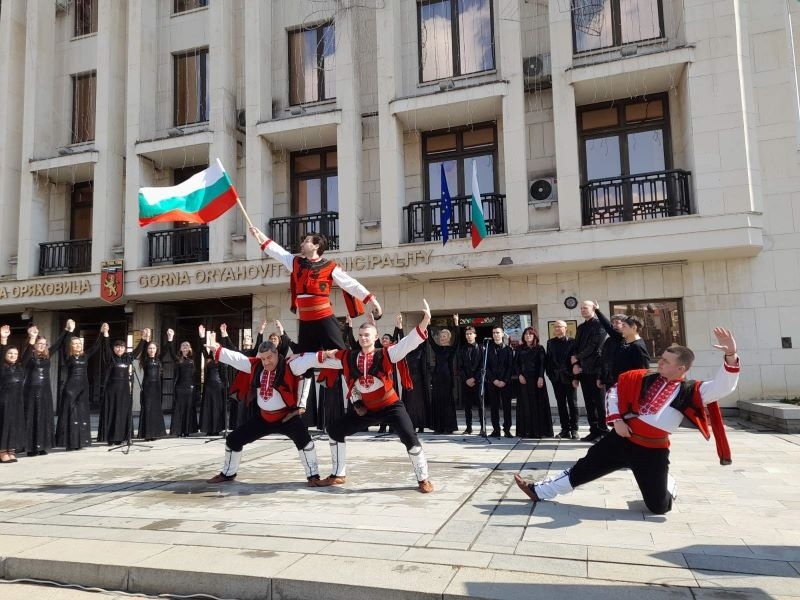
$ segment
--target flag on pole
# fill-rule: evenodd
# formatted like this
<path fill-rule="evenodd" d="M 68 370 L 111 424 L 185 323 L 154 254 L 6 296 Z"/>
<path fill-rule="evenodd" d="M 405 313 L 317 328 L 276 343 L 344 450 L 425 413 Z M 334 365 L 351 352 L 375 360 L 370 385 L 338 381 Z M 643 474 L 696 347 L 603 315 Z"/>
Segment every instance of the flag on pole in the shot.
<path fill-rule="evenodd" d="M 452 201 L 449 192 L 443 163 L 440 163 L 441 183 L 441 229 L 443 245 L 445 245 L 449 239 L 449 226 L 452 214 Z"/>
<path fill-rule="evenodd" d="M 487 237 L 487 231 L 481 204 L 481 199 L 477 176 L 477 161 L 473 160 L 472 167 L 472 184 L 471 207 L 471 235 L 473 248 L 476 248 L 483 238 Z"/>
<path fill-rule="evenodd" d="M 207 223 L 217 218 L 237 203 L 238 196 L 227 173 L 218 159 L 215 164 L 174 187 L 148 187 L 139 189 L 139 223 L 141 227 L 157 222 L 187 221 L 193 223 Z"/>

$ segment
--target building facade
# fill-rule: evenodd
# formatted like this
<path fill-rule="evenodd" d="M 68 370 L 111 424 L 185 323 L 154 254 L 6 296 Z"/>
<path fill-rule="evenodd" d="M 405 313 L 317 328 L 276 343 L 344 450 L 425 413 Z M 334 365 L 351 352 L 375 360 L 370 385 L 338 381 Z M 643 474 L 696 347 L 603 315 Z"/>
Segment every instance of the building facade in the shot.
<path fill-rule="evenodd" d="M 189 339 L 200 322 L 212 328 L 225 321 L 239 341 L 261 320 L 281 319 L 291 336 L 297 325 L 289 308 L 288 275 L 275 261 L 264 258 L 236 209 L 206 226 L 167 224 L 138 227 L 138 188 L 174 185 L 220 158 L 255 224 L 290 250 L 311 229 L 330 236 L 333 257 L 378 296 L 388 316 L 401 312 L 411 326 L 425 297 L 444 326 L 452 313 L 484 334 L 500 323 L 515 337 L 526 325 L 535 325 L 544 341 L 554 319 L 581 320 L 568 298 L 593 299 L 608 313 L 637 313 L 645 319 L 645 339 L 654 354 L 676 341 L 698 351 L 693 377 L 709 377 L 719 362 L 711 331 L 716 324 L 735 330 L 744 364 L 738 393 L 727 400 L 800 395 L 800 177 L 797 166 L 800 149 L 800 4 L 792 0 L 401 0 L 390 2 L 274 0 L 9 0 L 0 5 L 0 314 L 20 340 L 30 319 L 52 336 L 70 316 L 88 338 L 107 320 L 114 336 L 170 327 Z M 473 250 L 469 235 L 474 170 L 489 235 Z M 113 304 L 101 299 L 108 261 L 123 261 L 124 292 Z M 454 199 L 447 244 L 442 245 L 441 173 Z M 340 297 L 333 297 L 337 315 L 345 313 Z"/>

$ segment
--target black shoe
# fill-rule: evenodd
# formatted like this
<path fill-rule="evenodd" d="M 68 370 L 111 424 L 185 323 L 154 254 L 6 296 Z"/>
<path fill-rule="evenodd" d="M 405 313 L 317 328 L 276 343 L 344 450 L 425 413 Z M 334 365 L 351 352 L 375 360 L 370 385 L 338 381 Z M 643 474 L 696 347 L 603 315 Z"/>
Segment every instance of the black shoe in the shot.
<path fill-rule="evenodd" d="M 236 474 L 231 475 L 229 476 L 224 474 L 220 472 L 220 473 L 210 479 L 206 481 L 206 483 L 213 484 L 228 482 L 233 480 L 236 478 Z"/>
<path fill-rule="evenodd" d="M 482 429 L 481 429 L 478 435 L 482 437 L 487 437 L 486 434 L 486 430 Z"/>
<path fill-rule="evenodd" d="M 425 428 L 423 427 L 419 427 L 417 431 L 417 433 L 421 433 L 420 434 L 425 432 Z"/>
<path fill-rule="evenodd" d="M 501 436 L 500 431 L 496 429 L 491 432 L 490 437 L 496 438 L 500 438 Z"/>
<path fill-rule="evenodd" d="M 590 432 L 590 433 L 582 438 L 580 438 L 581 441 L 592 442 L 596 441 L 598 439 L 597 435 L 598 436 L 597 432 Z"/>
<path fill-rule="evenodd" d="M 504 437 L 508 438 L 512 438 L 515 437 L 515 436 L 511 434 L 510 430 L 505 430 L 504 433 Z"/>
<path fill-rule="evenodd" d="M 385 425 L 381 425 L 378 430 L 378 433 L 386 433 L 386 427 Z"/>
<path fill-rule="evenodd" d="M 580 438 L 578 430 L 573 430 L 571 433 L 571 438 L 574 440 L 579 440 Z"/>
<path fill-rule="evenodd" d="M 473 431 L 471 427 L 467 427 L 463 432 L 462 434 L 464 435 L 468 435 L 473 433 Z"/>
<path fill-rule="evenodd" d="M 561 430 L 555 437 L 558 439 L 571 439 L 571 432 L 570 432 L 566 430 Z"/>

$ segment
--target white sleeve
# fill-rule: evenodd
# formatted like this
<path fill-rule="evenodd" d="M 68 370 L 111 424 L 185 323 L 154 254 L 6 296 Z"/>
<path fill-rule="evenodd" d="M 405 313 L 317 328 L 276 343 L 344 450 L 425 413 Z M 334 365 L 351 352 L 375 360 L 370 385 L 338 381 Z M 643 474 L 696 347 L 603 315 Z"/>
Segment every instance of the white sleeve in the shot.
<path fill-rule="evenodd" d="M 263 252 L 282 263 L 285 268 L 291 273 L 293 269 L 294 259 L 294 255 L 290 253 L 277 243 L 274 240 L 268 239 L 267 244 L 261 248 Z"/>
<path fill-rule="evenodd" d="M 339 359 L 326 358 L 320 361 L 321 356 L 321 352 L 307 352 L 293 356 L 286 361 L 294 375 L 300 375 L 312 368 L 323 368 L 342 369 L 342 364 Z"/>
<path fill-rule="evenodd" d="M 403 359 L 407 354 L 416 348 L 428 338 L 427 331 L 422 332 L 419 327 L 415 327 L 409 335 L 405 336 L 397 343 L 388 347 L 389 356 L 392 363 L 396 363 Z"/>
<path fill-rule="evenodd" d="M 619 414 L 619 402 L 618 398 L 617 385 L 615 384 L 607 391 L 605 400 L 606 404 L 606 424 L 611 424 L 618 420 L 622 420 L 622 415 Z"/>
<path fill-rule="evenodd" d="M 333 280 L 340 288 L 362 301 L 364 301 L 371 295 L 367 288 L 352 277 L 337 265 L 332 271 L 331 276 Z"/>
<path fill-rule="evenodd" d="M 307 400 L 311 387 L 314 383 L 311 378 L 301 378 L 298 384 L 298 390 L 297 409 L 305 409 L 307 404 Z"/>
<path fill-rule="evenodd" d="M 219 362 L 233 367 L 240 371 L 249 372 L 252 370 L 252 364 L 249 358 L 243 354 L 220 346 L 216 352 L 216 360 Z"/>
<path fill-rule="evenodd" d="M 731 367 L 724 362 L 713 379 L 702 383 L 699 390 L 704 405 L 722 398 L 732 393 L 736 388 L 738 384 L 739 372 L 739 366 Z"/>

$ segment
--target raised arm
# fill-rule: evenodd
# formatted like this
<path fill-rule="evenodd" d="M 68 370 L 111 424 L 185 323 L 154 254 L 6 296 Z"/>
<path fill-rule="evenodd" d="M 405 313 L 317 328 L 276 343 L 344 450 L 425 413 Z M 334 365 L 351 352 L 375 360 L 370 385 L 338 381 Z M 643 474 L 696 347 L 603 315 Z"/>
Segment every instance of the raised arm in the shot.
<path fill-rule="evenodd" d="M 603 328 L 609 336 L 618 341 L 621 341 L 623 338 L 622 334 L 616 330 L 614 328 L 608 317 L 605 316 L 599 308 L 597 302 L 594 303 L 595 309 L 595 314 L 597 317 Z"/>
<path fill-rule="evenodd" d="M 111 354 L 109 343 L 109 327 L 108 323 L 103 323 L 100 328 L 100 334 L 91 348 L 87 351 L 85 351 L 87 358 L 89 358 L 102 349 L 105 356 L 107 356 Z"/>
<path fill-rule="evenodd" d="M 285 268 L 291 273 L 293 270 L 294 256 L 277 243 L 266 236 L 262 231 L 255 227 L 251 227 L 249 230 L 259 244 L 261 250 L 272 258 L 282 263 Z"/>
<path fill-rule="evenodd" d="M 414 330 L 397 343 L 388 348 L 389 355 L 391 362 L 396 363 L 403 359 L 406 355 L 425 341 L 428 337 L 428 328 L 431 318 L 430 308 L 426 300 L 423 298 L 423 318 Z"/>
<path fill-rule="evenodd" d="M 704 404 L 718 400 L 732 393 L 738 385 L 740 363 L 738 355 L 736 342 L 731 331 L 724 328 L 718 327 L 713 330 L 717 343 L 712 346 L 723 354 L 723 364 L 718 371 L 713 380 L 702 383 L 699 390 Z"/>

